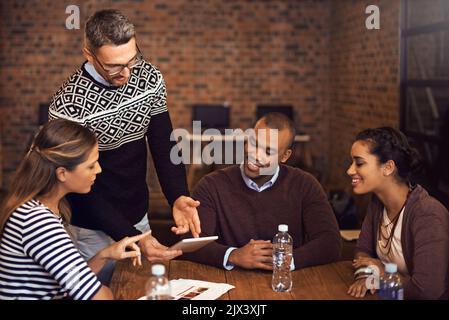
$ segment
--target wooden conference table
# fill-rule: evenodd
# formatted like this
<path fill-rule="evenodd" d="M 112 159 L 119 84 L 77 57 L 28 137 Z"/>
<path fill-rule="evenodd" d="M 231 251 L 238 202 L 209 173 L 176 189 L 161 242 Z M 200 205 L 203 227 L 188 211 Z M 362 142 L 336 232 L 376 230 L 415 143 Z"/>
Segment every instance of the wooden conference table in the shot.
<path fill-rule="evenodd" d="M 173 260 L 167 263 L 169 279 L 191 279 L 230 284 L 236 286 L 219 298 L 223 300 L 267 300 L 330 299 L 341 300 L 354 299 L 346 293 L 353 280 L 353 272 L 350 261 L 342 261 L 330 264 L 302 269 L 293 272 L 293 287 L 290 293 L 281 293 L 273 292 L 271 288 L 271 272 L 236 269 L 230 271 L 192 262 L 180 260 Z M 151 273 L 149 263 L 145 261 L 142 267 L 134 268 L 128 259 L 117 263 L 112 279 L 111 286 L 115 299 L 126 300 L 135 300 L 145 295 L 145 284 Z M 367 294 L 364 299 L 376 299 L 371 294 Z"/>

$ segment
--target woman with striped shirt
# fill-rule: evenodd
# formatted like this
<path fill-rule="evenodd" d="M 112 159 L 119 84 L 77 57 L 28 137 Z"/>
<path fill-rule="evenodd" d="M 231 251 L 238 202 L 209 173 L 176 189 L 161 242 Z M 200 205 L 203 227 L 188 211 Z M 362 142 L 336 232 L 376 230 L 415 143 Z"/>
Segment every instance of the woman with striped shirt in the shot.
<path fill-rule="evenodd" d="M 90 299 L 113 299 L 110 289 L 102 285 L 95 275 L 109 259 L 117 260 L 127 258 L 133 258 L 133 264 L 141 264 L 139 247 L 134 243 L 148 234 L 126 238 L 103 249 L 86 263 L 74 245 L 65 227 L 70 222 L 70 210 L 64 198 L 67 193 L 88 193 L 94 183 L 96 175 L 102 171 L 98 161 L 98 147 L 96 137 L 90 130 L 70 121 L 59 119 L 47 123 L 37 135 L 32 146 L 17 170 L 8 194 L 4 202 L 0 207 L 0 299 L 49 299 L 68 298 L 85 300 Z"/>

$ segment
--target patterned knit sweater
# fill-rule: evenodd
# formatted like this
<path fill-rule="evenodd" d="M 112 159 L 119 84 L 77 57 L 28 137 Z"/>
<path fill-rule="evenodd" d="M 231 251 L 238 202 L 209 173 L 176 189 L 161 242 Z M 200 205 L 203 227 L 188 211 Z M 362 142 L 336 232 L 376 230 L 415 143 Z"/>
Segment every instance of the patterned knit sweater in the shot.
<path fill-rule="evenodd" d="M 74 121 L 91 129 L 97 135 L 100 152 L 99 160 L 103 172 L 98 175 L 91 192 L 85 195 L 69 194 L 68 199 L 72 207 L 72 225 L 90 229 L 101 230 L 116 240 L 141 233 L 132 226 L 140 221 L 148 210 L 148 187 L 146 182 L 147 164 L 147 140 L 151 152 L 162 189 L 170 205 L 181 195 L 188 195 L 184 164 L 175 165 L 170 162 L 170 152 L 175 143 L 170 141 L 172 126 L 166 103 L 166 90 L 164 80 L 160 71 L 147 62 L 143 62 L 140 66 L 133 68 L 130 78 L 125 85 L 118 87 L 107 87 L 95 80 L 85 69 L 85 64 L 70 77 L 55 94 L 50 104 L 49 119 L 62 118 Z"/>

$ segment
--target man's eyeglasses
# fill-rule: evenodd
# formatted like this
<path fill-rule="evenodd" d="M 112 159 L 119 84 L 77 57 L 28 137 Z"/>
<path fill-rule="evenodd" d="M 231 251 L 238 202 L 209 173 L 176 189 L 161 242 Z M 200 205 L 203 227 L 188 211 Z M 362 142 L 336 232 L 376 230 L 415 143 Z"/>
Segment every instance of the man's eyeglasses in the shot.
<path fill-rule="evenodd" d="M 143 56 L 138 46 L 136 44 L 137 53 L 127 64 L 123 65 L 118 64 L 120 65 L 109 66 L 105 67 L 99 60 L 93 52 L 94 51 L 90 51 L 90 52 L 94 58 L 103 70 L 111 77 L 117 76 L 118 75 L 122 72 L 124 68 L 128 68 L 131 72 L 134 67 L 135 67 L 139 65 L 143 60 Z"/>

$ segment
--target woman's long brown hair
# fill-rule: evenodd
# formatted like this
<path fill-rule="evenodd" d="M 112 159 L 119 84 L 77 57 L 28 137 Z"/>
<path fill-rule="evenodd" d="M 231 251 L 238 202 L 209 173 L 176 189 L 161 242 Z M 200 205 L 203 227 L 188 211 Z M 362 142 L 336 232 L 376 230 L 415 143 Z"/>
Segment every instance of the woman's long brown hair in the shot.
<path fill-rule="evenodd" d="M 58 119 L 49 122 L 41 129 L 35 138 L 30 149 L 20 164 L 13 177 L 7 194 L 5 199 L 0 207 L 0 237 L 3 232 L 5 224 L 12 213 L 23 204 L 30 200 L 53 191 L 58 182 L 56 175 L 56 168 L 63 167 L 70 171 L 74 170 L 76 166 L 86 161 L 90 153 L 96 145 L 97 141 L 93 132 L 86 128 L 74 122 L 62 119 Z M 60 213 L 65 223 L 70 222 L 70 207 L 64 198 L 59 204 Z"/>

